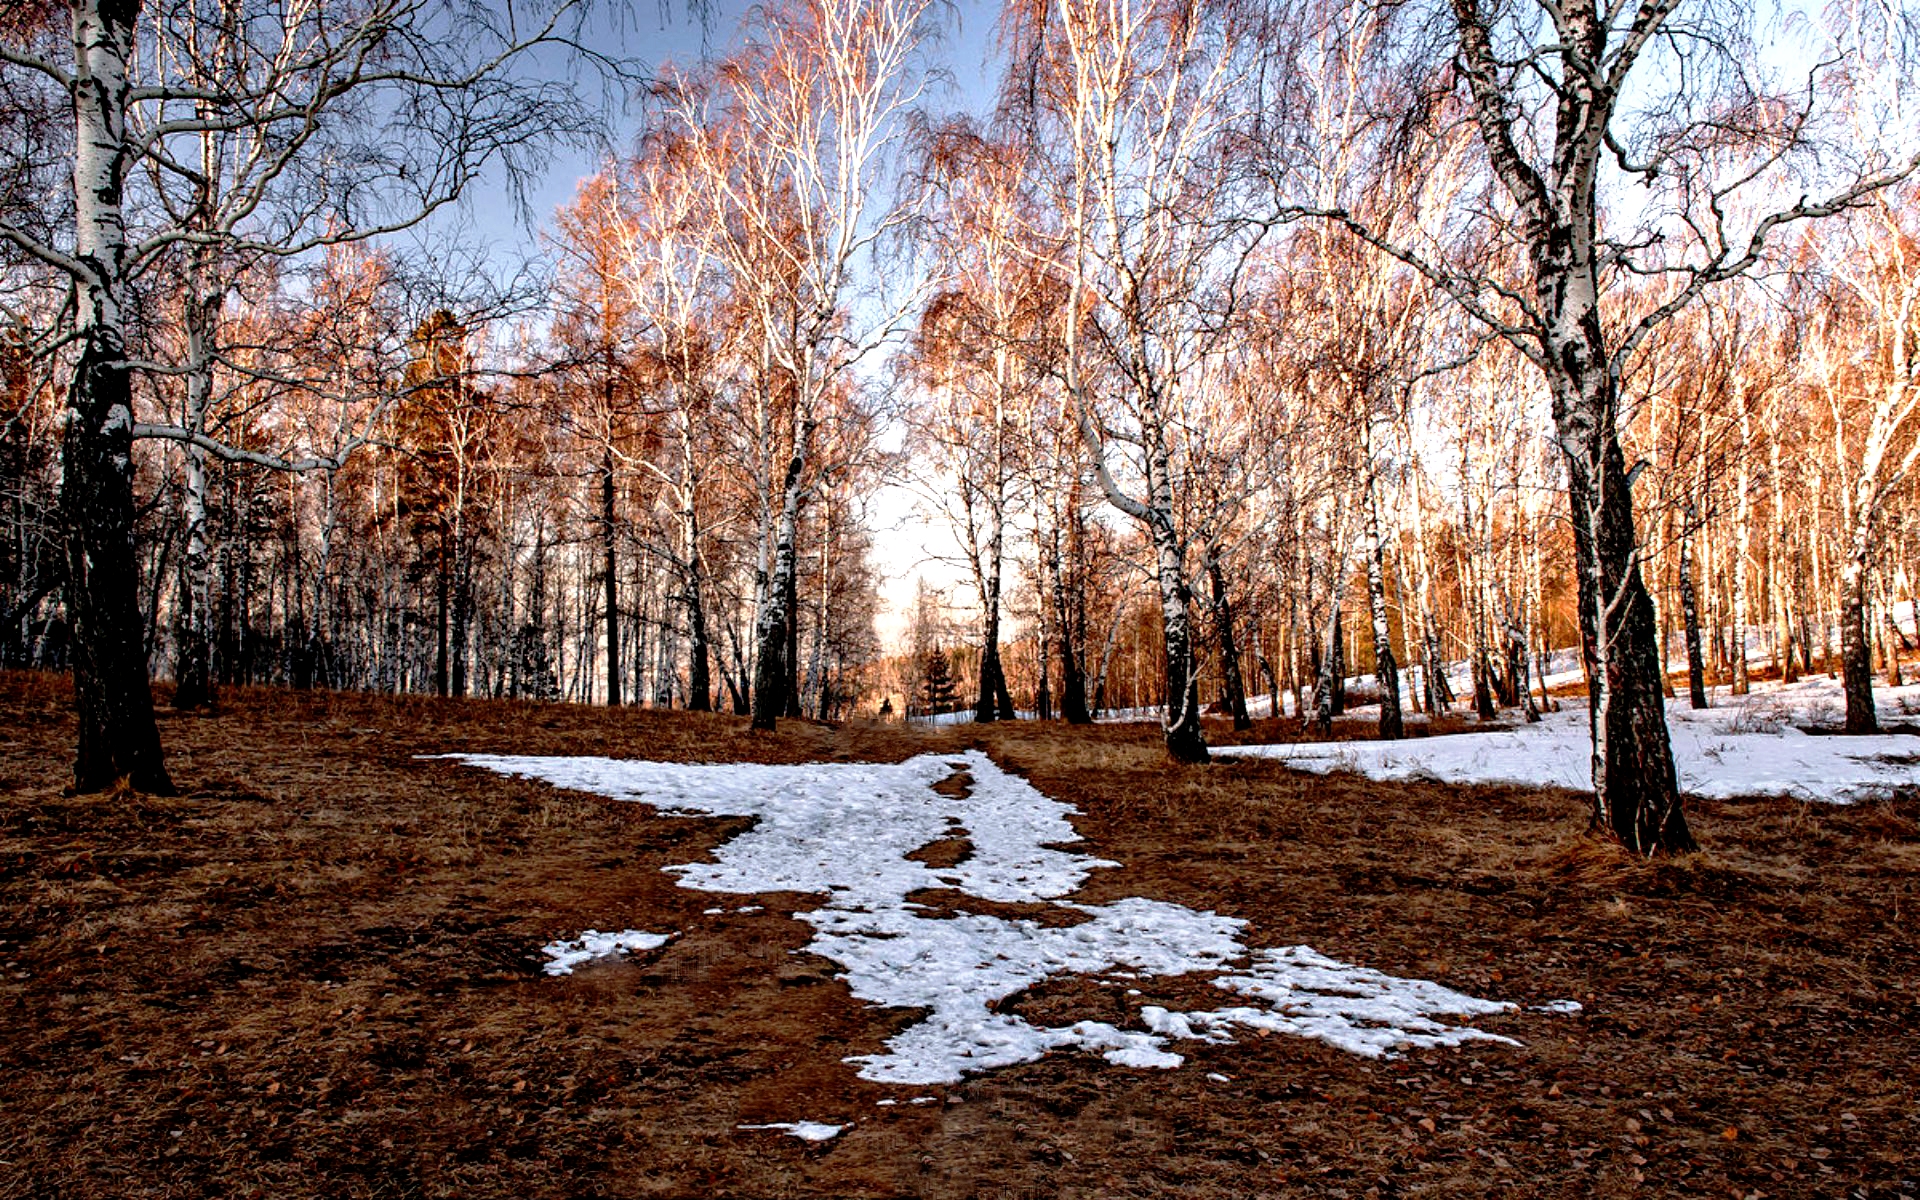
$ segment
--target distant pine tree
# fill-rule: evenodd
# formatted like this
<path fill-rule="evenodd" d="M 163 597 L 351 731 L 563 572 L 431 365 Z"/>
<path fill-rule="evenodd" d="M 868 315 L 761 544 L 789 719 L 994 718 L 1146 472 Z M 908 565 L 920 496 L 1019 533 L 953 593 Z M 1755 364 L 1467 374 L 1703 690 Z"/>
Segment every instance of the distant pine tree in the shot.
<path fill-rule="evenodd" d="M 517 636 L 515 671 L 512 686 L 512 694 L 517 697 L 548 701 L 557 700 L 559 696 L 557 677 L 551 660 L 544 629 L 536 623 L 523 624 Z"/>
<path fill-rule="evenodd" d="M 955 711 L 960 703 L 944 650 L 936 645 L 923 656 L 922 667 L 922 690 L 924 711 L 931 714 Z"/>

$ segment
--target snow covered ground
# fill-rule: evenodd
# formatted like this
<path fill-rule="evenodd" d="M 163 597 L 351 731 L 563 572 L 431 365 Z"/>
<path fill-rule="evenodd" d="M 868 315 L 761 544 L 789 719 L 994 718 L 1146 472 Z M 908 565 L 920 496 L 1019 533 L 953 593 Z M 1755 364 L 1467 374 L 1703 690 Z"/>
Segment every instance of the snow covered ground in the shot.
<path fill-rule="evenodd" d="M 905 1085 L 955 1082 L 968 1074 L 1036 1059 L 1054 1048 L 1078 1047 L 1133 1068 L 1180 1065 L 1175 1040 L 1230 1041 L 1236 1027 L 1310 1037 L 1354 1053 L 1377 1057 L 1403 1046 L 1429 1047 L 1511 1039 L 1440 1019 L 1502 1012 L 1515 1006 L 1337 961 L 1303 946 L 1257 949 L 1243 944 L 1241 919 L 1142 897 L 1091 906 L 1066 899 L 1093 870 L 1116 864 L 1058 847 L 1080 840 L 1067 818 L 1073 812 L 975 751 L 958 755 L 923 755 L 898 764 L 682 765 L 582 757 L 451 756 L 477 767 L 652 806 L 672 814 L 756 816 L 755 826 L 716 848 L 711 861 L 672 867 L 684 887 L 735 894 L 794 892 L 823 895 L 821 907 L 797 915 L 816 929 L 807 950 L 838 963 L 854 996 L 878 1005 L 928 1010 L 924 1018 L 887 1041 L 886 1052 L 850 1058 L 865 1079 Z M 1092 1020 L 1051 1028 L 994 1009 L 996 1002 L 1063 973 L 1090 976 L 1111 987 L 1151 977 L 1207 974 L 1231 1002 L 1210 1010 L 1181 1012 L 1145 1005 L 1138 1029 Z M 945 918 L 906 898 L 920 889 L 946 889 L 992 901 L 1052 904 L 1079 918 L 1069 925 L 964 912 Z M 954 867 L 934 867 L 907 857 L 922 846 L 963 834 L 972 853 Z M 967 796 L 955 798 L 932 789 L 961 771 L 971 779 Z"/>
<path fill-rule="evenodd" d="M 1689 794 L 1716 799 L 1752 795 L 1782 795 L 1840 803 L 1886 794 L 1896 788 L 1920 785 L 1920 739 L 1898 733 L 1858 738 L 1809 734 L 1799 728 L 1836 726 L 1844 704 L 1838 683 L 1821 676 L 1790 685 L 1755 684 L 1750 695 L 1738 698 L 1715 688 L 1710 709 L 1694 712 L 1684 698 L 1668 703 L 1668 719 L 1681 786 Z M 1313 772 L 1355 771 L 1377 780 L 1433 779 L 1456 783 L 1503 783 L 1588 789 L 1591 780 L 1589 723 L 1585 705 L 1572 702 L 1535 725 L 1516 724 L 1508 731 L 1467 733 L 1393 741 L 1220 747 L 1216 754 L 1275 758 Z M 1920 707 L 1920 686 L 1876 689 L 1875 698 L 1884 723 Z"/>

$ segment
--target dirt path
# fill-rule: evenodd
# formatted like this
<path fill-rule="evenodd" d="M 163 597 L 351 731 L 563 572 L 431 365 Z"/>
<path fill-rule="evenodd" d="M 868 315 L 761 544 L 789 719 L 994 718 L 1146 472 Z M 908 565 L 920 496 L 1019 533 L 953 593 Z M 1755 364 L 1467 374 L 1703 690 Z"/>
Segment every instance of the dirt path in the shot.
<path fill-rule="evenodd" d="M 860 1197 L 1255 1196 L 1920 1195 L 1920 1115 L 1911 1100 L 1920 979 L 1920 802 L 1814 809 L 1786 801 L 1701 805 L 1694 824 L 1711 851 L 1682 865 L 1625 866 L 1576 846 L 1579 800 L 1563 793 L 1371 784 L 1247 762 L 1170 769 L 1143 728 L 903 731 L 789 724 L 777 738 L 750 737 L 737 718 L 240 690 L 219 716 L 164 719 L 182 798 L 61 796 L 71 730 L 62 680 L 0 674 L 0 1071 L 0 1196 L 856 1196 Z M 700 860 L 744 821 L 676 818 L 413 756 L 454 751 L 786 762 L 899 758 L 972 745 L 1079 809 L 1085 851 L 1126 865 L 1094 874 L 1080 899 L 1147 896 L 1248 918 L 1250 945 L 1308 944 L 1335 957 L 1525 1004 L 1569 995 L 1587 1003 L 1581 1016 L 1476 1019 L 1527 1044 L 1420 1052 L 1376 1062 L 1286 1035 L 1180 1048 L 1188 1063 L 1175 1071 L 1132 1071 L 1074 1052 L 936 1089 L 865 1084 L 842 1058 L 875 1051 L 915 1013 L 863 1007 L 804 946 L 806 895 L 721 897 L 678 887 L 662 866 Z M 1140 1003 L 1192 1007 L 1191 982 L 1143 981 L 1138 998 L 1059 979 L 1009 1002 L 1036 1021 L 1125 1020 Z M 681 934 L 662 949 L 556 980 L 540 974 L 537 947 L 555 936 L 626 926 Z M 737 1125 L 799 1119 L 855 1122 L 820 1146 Z"/>

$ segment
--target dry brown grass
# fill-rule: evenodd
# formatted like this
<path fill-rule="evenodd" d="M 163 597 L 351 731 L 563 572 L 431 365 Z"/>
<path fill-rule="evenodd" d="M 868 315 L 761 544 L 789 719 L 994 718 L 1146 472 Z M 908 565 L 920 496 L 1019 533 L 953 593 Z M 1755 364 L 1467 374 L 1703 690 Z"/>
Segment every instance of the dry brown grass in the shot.
<path fill-rule="evenodd" d="M 779 736 L 753 736 L 736 717 L 239 690 L 217 716 L 164 718 L 180 797 L 62 795 L 71 726 L 63 680 L 0 675 L 0 1070 L 0 1195 L 25 1197 L 826 1196 L 1021 1197 L 1919 1195 L 1920 1117 L 1911 1099 L 1920 962 L 1914 926 L 1920 807 L 1912 798 L 1842 809 L 1771 800 L 1694 806 L 1705 853 L 1667 864 L 1630 861 L 1575 836 L 1584 804 L 1570 793 L 1324 779 L 1252 759 L 1170 767 L 1147 727 L 904 730 L 785 722 Z M 1368 1061 L 1292 1037 L 1192 1048 L 1184 1069 L 1135 1073 L 1074 1053 L 933 1090 L 940 1104 L 890 1107 L 840 1059 L 875 1049 L 914 1014 L 864 1008 L 804 946 L 803 896 L 725 898 L 678 888 L 661 867 L 699 859 L 744 822 L 683 819 L 414 757 L 463 750 L 751 761 L 885 759 L 973 744 L 1080 808 L 1090 850 L 1125 866 L 1094 874 L 1082 898 L 1155 897 L 1247 917 L 1254 945 L 1309 944 L 1331 955 L 1524 1003 L 1574 996 L 1589 1006 L 1577 1018 L 1520 1012 L 1479 1023 L 1525 1042 Z M 1061 979 L 1009 1002 L 1038 1019 L 1128 1019 L 1139 1003 L 1197 1004 L 1213 990 L 1186 980 L 1148 981 L 1137 998 Z M 528 956 L 550 936 L 627 925 L 682 933 L 658 953 L 551 981 Z M 821 1148 L 734 1126 L 805 1117 L 859 1122 Z"/>

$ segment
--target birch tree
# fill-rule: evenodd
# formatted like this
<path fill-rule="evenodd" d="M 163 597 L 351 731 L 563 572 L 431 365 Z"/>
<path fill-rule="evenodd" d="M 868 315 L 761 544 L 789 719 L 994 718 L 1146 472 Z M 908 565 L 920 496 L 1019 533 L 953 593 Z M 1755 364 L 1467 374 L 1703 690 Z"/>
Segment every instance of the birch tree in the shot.
<path fill-rule="evenodd" d="M 913 422 L 919 444 L 931 451 L 929 462 L 943 477 L 933 482 L 974 580 L 980 607 L 980 666 L 974 716 L 983 722 L 1014 717 L 1000 652 L 1005 566 L 1014 486 L 1021 473 L 1019 419 L 1037 407 L 1035 394 L 1043 381 L 1035 362 L 1051 289 L 1036 261 L 1026 153 L 1016 141 L 991 139 L 968 122 L 956 122 L 935 131 L 925 151 L 932 204 L 927 222 L 939 288 L 922 316 L 910 359 L 930 395 Z"/>
<path fill-rule="evenodd" d="M 678 132 L 698 154 L 727 235 L 720 244 L 757 360 L 761 408 L 770 415 L 767 530 L 754 633 L 753 727 L 769 730 L 789 708 L 793 665 L 788 652 L 801 507 L 818 476 L 809 472 L 829 395 L 898 325 L 904 304 L 868 321 L 858 321 L 842 306 L 859 263 L 877 245 L 896 235 L 910 215 L 904 200 L 884 196 L 878 177 L 920 92 L 912 70 L 930 0 L 800 0 L 792 5 L 761 10 L 744 53 L 724 65 L 712 87 L 682 79 L 675 111 Z"/>
<path fill-rule="evenodd" d="M 483 165 L 565 123 L 571 99 L 507 77 L 506 68 L 531 47 L 551 43 L 570 2 L 530 27 L 472 12 L 459 21 L 432 0 L 381 0 L 357 5 L 169 0 L 143 15 L 141 0 L 71 0 L 71 63 L 31 45 L 0 44 L 0 77 L 49 83 L 70 99 L 74 134 L 69 226 L 45 232 L 10 218 L 0 221 L 0 238 L 71 282 L 75 298 L 65 339 L 74 347 L 63 439 L 61 521 L 67 543 L 67 599 L 75 634 L 74 679 L 80 721 L 75 786 L 90 792 L 123 777 L 143 790 L 170 791 L 149 692 L 133 539 L 133 438 L 140 432 L 214 450 L 213 439 L 185 428 L 135 428 L 135 375 L 141 368 L 129 325 L 130 291 L 168 255 L 195 247 L 283 254 L 318 245 L 349 227 L 360 236 L 408 223 L 452 200 Z M 218 217 L 202 201 L 179 213 L 155 202 L 148 181 L 204 180 L 206 137 L 227 138 L 233 159 L 256 172 L 229 177 Z M 221 31 L 200 60 L 167 52 L 166 36 L 211 24 Z M 204 69 L 217 59 L 246 69 L 209 79 Z M 342 132 L 369 121 L 376 136 L 364 141 Z M 335 154 L 350 145 L 369 147 L 371 158 Z"/>
<path fill-rule="evenodd" d="M 656 479 L 672 515 L 677 539 L 670 553 L 681 576 L 689 637 L 688 707 L 701 712 L 711 708 L 711 635 L 706 513 L 713 507 L 701 493 L 721 471 L 722 446 L 713 428 L 715 399 L 723 386 L 725 276 L 717 256 L 715 212 L 686 146 L 663 135 L 645 142 L 628 171 L 628 199 L 614 229 L 620 240 L 626 290 L 644 325 L 642 337 L 654 382 L 652 404 L 670 423 L 669 456 L 643 456 L 637 465 Z"/>
<path fill-rule="evenodd" d="M 1756 43 L 1748 10 L 1671 0 L 1648 0 L 1612 6 L 1450 0 L 1393 10 L 1413 49 L 1377 62 L 1399 106 L 1441 129 L 1469 122 L 1495 187 L 1488 203 L 1417 239 L 1395 239 L 1357 216 L 1351 203 L 1316 208 L 1419 269 L 1538 368 L 1550 393 L 1556 439 L 1567 469 L 1593 733 L 1591 825 L 1638 854 L 1683 852 L 1695 845 L 1682 811 L 1666 725 L 1653 606 L 1642 579 L 1628 463 L 1620 439 L 1622 376 L 1649 335 L 1712 286 L 1751 270 L 1781 227 L 1839 213 L 1903 178 L 1916 164 L 1911 126 L 1863 144 L 1838 116 L 1833 97 L 1850 89 L 1831 57 L 1799 79 L 1774 80 L 1742 50 Z M 1509 248 L 1517 265 L 1512 279 L 1454 268 L 1445 252 L 1464 233 Z M 1636 276 L 1658 282 L 1631 311 L 1604 308 L 1609 287 Z M 1637 187 L 1638 221 L 1610 217 L 1605 199 L 1627 185 Z M 1789 199 L 1757 205 L 1749 218 L 1742 198 L 1784 195 Z M 1376 132 L 1403 164 L 1418 159 Z"/>
<path fill-rule="evenodd" d="M 1873 733 L 1879 725 L 1872 692 L 1871 632 L 1868 619 L 1868 578 L 1881 539 L 1890 499 L 1910 481 L 1920 453 L 1920 222 L 1915 220 L 1912 188 L 1877 199 L 1817 246 L 1825 289 L 1804 363 L 1810 384 L 1830 417 L 1830 458 L 1838 483 L 1841 560 L 1839 571 L 1841 658 L 1845 697 L 1845 728 L 1848 733 Z"/>
<path fill-rule="evenodd" d="M 1176 460 L 1192 398 L 1186 380 L 1223 347 L 1240 301 L 1244 267 L 1267 227 L 1252 210 L 1244 143 L 1254 132 L 1256 67 L 1250 14 L 1232 4 L 1063 0 L 1025 14 L 1024 46 L 1015 58 L 1039 74 L 1031 120 L 1036 151 L 1051 158 L 1048 187 L 1062 247 L 1056 269 L 1063 287 L 1061 379 L 1107 500 L 1141 527 L 1151 544 L 1166 656 L 1165 745 L 1177 762 L 1207 761 L 1195 669 L 1193 595 L 1188 562 L 1193 533 L 1181 521 L 1182 464 Z"/>

